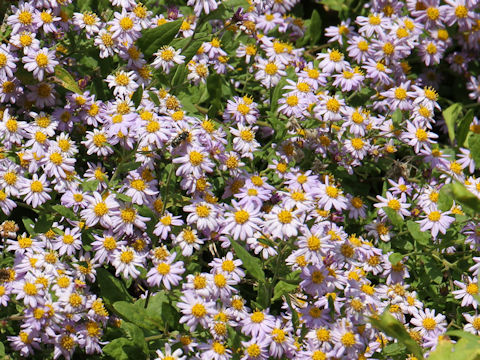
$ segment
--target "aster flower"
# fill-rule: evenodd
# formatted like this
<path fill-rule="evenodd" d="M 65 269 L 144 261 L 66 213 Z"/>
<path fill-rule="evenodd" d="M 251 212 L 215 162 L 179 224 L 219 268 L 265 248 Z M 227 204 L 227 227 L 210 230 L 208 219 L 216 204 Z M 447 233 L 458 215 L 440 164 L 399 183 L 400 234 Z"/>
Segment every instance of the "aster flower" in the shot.
<path fill-rule="evenodd" d="M 439 232 L 445 234 L 447 230 L 450 226 L 455 220 L 453 217 L 447 216 L 452 213 L 449 211 L 445 212 L 441 212 L 434 207 L 425 210 L 426 214 L 423 220 L 417 221 L 420 225 L 420 231 L 432 230 L 431 231 L 433 238 L 436 238 Z"/>
<path fill-rule="evenodd" d="M 195 331 L 198 325 L 202 326 L 204 328 L 208 328 L 208 324 L 214 312 L 214 303 L 210 301 L 207 301 L 202 298 L 195 295 L 190 292 L 184 292 L 179 301 L 177 305 L 183 315 L 180 319 L 181 324 L 185 323 L 188 327 L 189 325 L 191 331 Z"/>
<path fill-rule="evenodd" d="M 53 190 L 48 187 L 49 183 L 46 178 L 45 174 L 41 175 L 40 177 L 35 173 L 31 179 L 23 179 L 19 192 L 19 195 L 25 195 L 24 200 L 27 204 L 31 204 L 33 208 L 35 208 L 41 205 L 52 198 L 48 193 Z"/>
<path fill-rule="evenodd" d="M 27 71 L 33 72 L 33 76 L 39 81 L 43 81 L 46 74 L 50 74 L 54 72 L 54 67 L 60 63 L 55 59 L 55 53 L 47 48 L 43 48 L 38 50 L 30 49 L 26 50 L 26 55 L 22 59 L 24 66 Z"/>
<path fill-rule="evenodd" d="M 159 349 L 156 351 L 157 357 L 155 360 L 186 360 L 187 358 L 186 356 L 182 356 L 183 354 L 182 350 L 180 349 L 176 349 L 173 353 L 170 344 L 166 343 L 165 345 L 164 352 Z"/>
<path fill-rule="evenodd" d="M 177 286 L 182 279 L 182 275 L 185 271 L 184 265 L 183 261 L 174 262 L 176 254 L 172 253 L 166 260 L 156 263 L 154 268 L 150 269 L 147 274 L 147 283 L 151 286 L 159 286 L 161 282 L 167 290 L 170 290 L 172 286 Z"/>
<path fill-rule="evenodd" d="M 124 7 L 121 13 L 114 12 L 114 19 L 108 23 L 110 26 L 109 31 L 113 32 L 112 33 L 112 38 L 116 39 L 120 42 L 129 44 L 133 44 L 141 35 L 140 31 L 142 29 L 135 16 L 133 13 L 129 13 Z"/>
<path fill-rule="evenodd" d="M 422 336 L 430 336 L 428 337 L 436 336 L 440 334 L 445 332 L 446 328 L 446 319 L 444 315 L 440 314 L 435 314 L 435 310 L 432 310 L 427 308 L 419 311 L 412 316 L 414 316 L 410 322 L 415 326 L 413 330 L 419 331 Z"/>
<path fill-rule="evenodd" d="M 116 270 L 115 275 L 118 276 L 121 274 L 124 278 L 131 278 L 135 279 L 140 275 L 140 271 L 136 267 L 143 267 L 144 258 L 140 255 L 131 247 L 124 246 L 120 246 L 113 254 L 113 259 L 112 264 Z"/>
<path fill-rule="evenodd" d="M 161 67 L 164 71 L 168 74 L 173 67 L 177 64 L 183 64 L 186 56 L 180 55 L 181 49 L 176 50 L 170 46 L 164 46 L 158 51 L 154 55 L 156 57 L 152 64 L 153 67 L 157 69 Z"/>

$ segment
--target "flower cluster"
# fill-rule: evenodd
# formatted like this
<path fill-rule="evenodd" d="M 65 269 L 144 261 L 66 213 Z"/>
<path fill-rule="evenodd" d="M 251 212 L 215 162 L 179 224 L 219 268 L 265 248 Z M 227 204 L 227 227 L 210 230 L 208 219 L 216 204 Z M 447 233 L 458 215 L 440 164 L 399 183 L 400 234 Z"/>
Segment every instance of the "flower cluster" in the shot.
<path fill-rule="evenodd" d="M 450 118 L 461 118 L 462 105 L 454 104 L 442 112 L 442 70 L 459 81 L 470 99 L 480 102 L 479 77 L 475 75 L 480 42 L 480 13 L 477 1 L 372 0 L 361 15 L 325 29 L 327 44 L 305 49 L 306 28 L 302 20 L 288 13 L 299 1 L 239 1 L 195 0 L 166 9 L 151 8 L 135 0 L 111 0 L 103 10 L 99 2 L 91 9 L 71 0 L 17 1 L 9 10 L 0 47 L 0 219 L 6 257 L 0 261 L 0 305 L 14 325 L 8 331 L 9 347 L 24 357 L 53 350 L 53 357 L 71 359 L 74 353 L 117 355 L 128 346 L 158 359 L 247 360 L 286 359 L 373 359 L 393 340 L 371 325 L 384 311 L 397 319 L 425 352 L 433 351 L 447 330 L 447 304 L 462 306 L 463 319 L 457 325 L 479 336 L 480 318 L 477 314 L 479 257 L 461 255 L 480 251 L 480 225 L 468 207 L 480 200 L 480 179 L 476 178 L 480 124 L 472 109 L 455 128 Z M 153 314 L 159 298 L 163 298 L 161 325 L 138 320 L 142 313 Z M 422 253 L 429 253 L 426 281 L 415 267 Z M 431 299 L 444 288 L 452 299 L 443 307 Z M 122 311 L 126 302 L 136 303 L 136 317 Z M 23 211 L 28 212 L 22 224 L 14 222 Z M 444 261 L 441 256 L 459 257 L 455 262 Z M 445 146 L 447 136 L 457 143 Z"/>

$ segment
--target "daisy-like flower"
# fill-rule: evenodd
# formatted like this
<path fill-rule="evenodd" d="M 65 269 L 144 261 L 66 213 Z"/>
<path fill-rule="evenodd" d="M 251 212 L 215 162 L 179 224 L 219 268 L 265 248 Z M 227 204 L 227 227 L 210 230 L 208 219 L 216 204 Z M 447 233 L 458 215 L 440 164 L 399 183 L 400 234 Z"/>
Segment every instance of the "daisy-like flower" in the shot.
<path fill-rule="evenodd" d="M 120 97 L 128 96 L 135 92 L 139 85 L 136 81 L 137 78 L 135 73 L 132 71 L 127 72 L 123 70 L 118 70 L 115 74 L 107 76 L 106 80 L 108 84 L 109 88 L 114 88 L 113 92 L 115 96 L 122 96 Z"/>
<path fill-rule="evenodd" d="M 186 154 L 180 157 L 173 159 L 173 163 L 181 164 L 177 170 L 176 173 L 177 176 L 185 176 L 191 174 L 196 178 L 200 178 L 206 172 L 213 172 L 213 162 L 209 159 L 208 155 L 202 148 L 196 147 L 191 147 Z"/>
<path fill-rule="evenodd" d="M 160 349 L 156 351 L 157 356 L 158 357 L 153 360 L 185 360 L 188 358 L 185 356 L 181 356 L 184 354 L 183 353 L 182 349 L 176 349 L 176 350 L 172 352 L 172 350 L 169 344 L 167 342 L 165 345 L 164 351 L 163 353 Z"/>
<path fill-rule="evenodd" d="M 295 236 L 298 234 L 298 230 L 301 226 L 301 223 L 297 216 L 299 215 L 299 210 L 294 210 L 290 207 L 286 207 L 275 205 L 269 213 L 265 215 L 265 219 L 264 228 L 274 237 L 282 239 Z"/>
<path fill-rule="evenodd" d="M 128 204 L 111 211 L 111 221 L 112 227 L 115 233 L 121 234 L 132 235 L 135 230 L 145 230 L 146 226 L 146 222 L 150 221 L 150 218 L 139 215 L 137 209 L 131 205 Z"/>
<path fill-rule="evenodd" d="M 218 211 L 215 206 L 205 201 L 197 201 L 189 205 L 183 207 L 184 211 L 190 213 L 187 217 L 187 224 L 195 224 L 199 230 L 209 229 L 210 231 L 214 231 L 217 229 L 220 219 Z"/>
<path fill-rule="evenodd" d="M 101 195 L 101 194 L 95 191 L 92 196 L 87 197 L 89 204 L 87 208 L 81 211 L 81 215 L 84 220 L 85 218 L 85 224 L 90 227 L 95 225 L 99 222 L 103 227 L 112 229 L 113 225 L 111 217 L 114 210 L 116 210 L 119 206 L 113 194 L 109 194 L 104 200 Z"/>
<path fill-rule="evenodd" d="M 269 342 L 267 338 L 259 337 L 253 337 L 252 339 L 246 342 L 242 340 L 242 345 L 244 348 L 244 355 L 240 360 L 265 360 L 268 358 L 269 354 L 268 350 Z"/>
<path fill-rule="evenodd" d="M 12 290 L 12 294 L 16 294 L 16 299 L 19 300 L 23 299 L 24 304 L 30 307 L 35 308 L 39 305 L 44 305 L 45 300 L 44 286 L 40 283 L 35 281 L 36 279 L 30 274 L 23 279 L 24 280 L 14 282 Z"/>
<path fill-rule="evenodd" d="M 449 211 L 445 212 L 441 212 L 435 207 L 432 207 L 425 209 L 426 214 L 422 220 L 416 222 L 420 224 L 420 230 L 423 231 L 430 230 L 433 238 L 436 238 L 439 232 L 443 234 L 448 230 L 450 226 L 456 219 L 448 215 L 452 213 Z"/>
<path fill-rule="evenodd" d="M 419 153 L 421 149 L 428 149 L 432 143 L 437 143 L 432 139 L 438 138 L 438 135 L 434 133 L 427 130 L 418 124 L 411 122 L 407 120 L 407 131 L 403 132 L 401 136 L 403 141 L 404 141 L 409 145 L 413 146 L 416 153 Z"/>
<path fill-rule="evenodd" d="M 258 310 L 254 311 L 243 319 L 240 324 L 242 326 L 241 330 L 243 334 L 250 336 L 254 338 L 263 338 L 269 335 L 273 329 L 275 325 L 275 317 L 269 314 L 267 309 L 262 311 Z"/>
<path fill-rule="evenodd" d="M 90 155 L 95 153 L 99 156 L 107 156 L 113 153 L 114 151 L 112 147 L 110 142 L 110 138 L 107 134 L 103 128 L 99 129 L 95 128 L 92 133 L 92 131 L 87 131 L 86 140 L 82 141 L 82 144 L 84 144 L 87 150 L 87 154 Z"/>
<path fill-rule="evenodd" d="M 30 31 L 36 31 L 35 24 L 35 9 L 34 5 L 30 2 L 24 2 L 22 1 L 16 9 L 15 7 L 15 13 L 7 17 L 7 24 L 12 26 L 12 33 L 15 34 L 23 30 Z"/>
<path fill-rule="evenodd" d="M 114 12 L 114 19 L 108 23 L 110 26 L 109 31 L 113 32 L 112 33 L 112 37 L 119 40 L 119 42 L 128 44 L 129 45 L 133 44 L 141 35 L 141 26 L 137 20 L 134 13 L 129 13 L 124 7 L 121 13 L 118 12 Z"/>
<path fill-rule="evenodd" d="M 157 69 L 161 67 L 164 71 L 168 74 L 173 67 L 177 64 L 183 64 L 186 56 L 180 55 L 181 49 L 176 50 L 171 46 L 164 46 L 154 54 L 156 57 L 154 61 L 152 62 L 152 66 Z"/>
<path fill-rule="evenodd" d="M 196 16 L 200 16 L 203 10 L 204 14 L 208 14 L 212 11 L 217 9 L 218 5 L 217 0 L 188 0 L 187 5 L 189 6 L 193 6 L 194 8 L 194 12 Z"/>
<path fill-rule="evenodd" d="M 188 327 L 189 325 L 191 331 L 195 331 L 198 325 L 202 326 L 203 328 L 207 329 L 210 322 L 215 311 L 215 304 L 211 301 L 207 301 L 201 297 L 196 295 L 190 291 L 185 291 L 181 297 L 179 302 L 177 303 L 177 307 L 179 308 L 183 315 L 180 319 L 181 324 L 185 323 Z"/>
<path fill-rule="evenodd" d="M 320 184 L 317 190 L 317 197 L 319 202 L 319 206 L 328 212 L 332 207 L 339 211 L 345 210 L 347 207 L 347 199 L 343 194 L 342 190 L 334 184 L 330 184 L 330 180 L 328 178 L 325 184 Z"/>
<path fill-rule="evenodd" d="M 386 192 L 386 198 L 379 195 L 375 196 L 380 202 L 374 204 L 374 207 L 379 208 L 378 212 L 380 216 L 386 216 L 386 215 L 382 208 L 387 207 L 394 211 L 403 218 L 410 215 L 410 213 L 407 209 L 411 205 L 406 203 L 404 198 L 401 197 L 399 198 L 395 196 L 389 191 Z"/>
<path fill-rule="evenodd" d="M 274 61 L 269 61 L 261 58 L 257 58 L 258 63 L 256 66 L 258 70 L 255 75 L 255 80 L 260 80 L 263 85 L 267 88 L 271 88 L 277 85 L 281 78 L 281 77 L 286 76 L 285 67 L 282 63 Z"/>
<path fill-rule="evenodd" d="M 165 212 L 155 227 L 153 233 L 159 237 L 160 239 L 165 240 L 168 236 L 171 230 L 172 226 L 182 226 L 184 222 L 183 221 L 180 216 L 173 216 L 170 212 L 166 211 Z"/>
<path fill-rule="evenodd" d="M 435 337 L 445 332 L 447 323 L 446 324 L 445 316 L 441 314 L 435 314 L 435 310 L 432 310 L 427 308 L 414 313 L 413 316 L 414 316 L 410 322 L 415 326 L 414 330 L 419 332 L 422 336 L 427 337 Z"/>
<path fill-rule="evenodd" d="M 463 315 L 465 319 L 468 323 L 464 325 L 464 330 L 471 333 L 476 335 L 480 335 L 480 315 L 472 315 L 465 313 Z"/>
<path fill-rule="evenodd" d="M 410 81 L 405 82 L 407 83 L 403 83 L 396 87 L 391 88 L 387 91 L 381 93 L 381 95 L 391 99 L 390 107 L 393 109 L 410 110 L 412 107 L 412 100 L 415 95 L 414 92 L 409 91 Z"/>
<path fill-rule="evenodd" d="M 479 295 L 478 279 L 473 279 L 469 276 L 466 283 L 457 280 L 453 281 L 456 286 L 460 287 L 460 290 L 456 290 L 452 292 L 456 300 L 457 299 L 462 299 L 461 306 L 471 306 L 476 310 L 478 306 L 478 301 L 474 298 Z"/>
<path fill-rule="evenodd" d="M 68 228 L 64 230 L 64 234 L 57 237 L 53 243 L 53 249 L 58 251 L 58 255 L 72 255 L 82 247 L 81 231 L 78 227 L 71 229 Z"/>
<path fill-rule="evenodd" d="M 193 61 L 193 60 L 188 63 L 188 66 L 189 74 L 187 75 L 187 79 L 197 85 L 201 83 L 205 83 L 209 73 L 207 61 L 206 59 L 202 59 L 197 62 Z"/>
<path fill-rule="evenodd" d="M 43 174 L 39 177 L 36 173 L 32 175 L 32 179 L 23 179 L 20 188 L 19 195 L 25 195 L 24 200 L 27 204 L 31 204 L 34 209 L 52 198 L 47 194 L 53 190 L 48 187 L 49 183 L 46 178 L 46 174 Z"/>
<path fill-rule="evenodd" d="M 100 58 L 104 58 L 109 57 L 114 55 L 117 50 L 115 46 L 116 44 L 116 39 L 113 38 L 113 34 L 107 29 L 101 29 L 95 38 L 94 44 L 100 49 L 100 55 L 99 53 Z"/>
<path fill-rule="evenodd" d="M 43 81 L 45 74 L 50 74 L 54 72 L 54 67 L 60 63 L 55 59 L 55 52 L 47 48 L 43 48 L 38 50 L 32 49 L 28 49 L 25 56 L 22 59 L 24 66 L 27 71 L 33 72 L 33 76 L 39 81 Z"/>
<path fill-rule="evenodd" d="M 336 73 L 340 73 L 347 68 L 349 64 L 344 58 L 344 54 L 338 50 L 334 49 L 328 49 L 326 53 L 321 53 L 317 55 L 317 60 L 320 60 L 319 67 L 322 71 L 329 74 Z"/>
<path fill-rule="evenodd" d="M 238 129 L 230 128 L 231 134 L 235 136 L 233 142 L 234 150 L 240 153 L 244 157 L 248 158 L 253 159 L 253 152 L 257 150 L 261 146 L 255 139 L 255 135 L 258 127 L 245 126 L 241 124 L 238 124 Z"/>
<path fill-rule="evenodd" d="M 7 45 L 1 43 L 0 48 L 0 78 L 13 78 L 13 75 L 16 69 L 16 64 L 15 64 L 18 59 Z"/>
<path fill-rule="evenodd" d="M 136 267 L 143 267 L 143 257 L 138 254 L 132 247 L 120 246 L 113 255 L 113 259 L 112 264 L 116 270 L 115 275 L 118 276 L 121 274 L 125 279 L 131 278 L 135 279 L 140 275 L 140 271 Z"/>
<path fill-rule="evenodd" d="M 182 250 L 182 255 L 187 257 L 193 255 L 193 250 L 199 250 L 204 242 L 201 238 L 199 238 L 197 234 L 197 230 L 188 228 L 181 231 L 174 239 L 174 244 L 179 245 Z"/>
<path fill-rule="evenodd" d="M 231 234 L 235 240 L 246 240 L 247 237 L 253 237 L 254 231 L 259 230 L 262 222 L 260 215 L 259 209 L 252 203 L 240 205 L 234 200 L 232 200 L 232 205 L 233 207 L 232 212 L 226 212 L 224 226 L 222 231 L 226 234 Z"/>
<path fill-rule="evenodd" d="M 147 274 L 147 283 L 151 286 L 159 286 L 162 282 L 167 290 L 170 290 L 172 286 L 177 286 L 182 279 L 182 275 L 185 271 L 184 265 L 183 261 L 174 262 L 177 253 L 172 253 L 168 258 L 163 261 L 158 262 Z"/>
<path fill-rule="evenodd" d="M 87 33 L 87 38 L 99 32 L 100 28 L 101 22 L 98 16 L 94 13 L 90 11 L 88 11 L 81 13 L 73 13 L 73 22 L 77 28 L 81 29 L 85 29 L 86 35 Z"/>

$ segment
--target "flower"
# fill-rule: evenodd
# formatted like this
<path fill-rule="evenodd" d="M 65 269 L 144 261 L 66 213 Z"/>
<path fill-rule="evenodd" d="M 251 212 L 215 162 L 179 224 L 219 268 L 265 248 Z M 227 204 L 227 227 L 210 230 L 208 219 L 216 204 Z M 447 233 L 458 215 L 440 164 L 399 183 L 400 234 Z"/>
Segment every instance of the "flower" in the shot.
<path fill-rule="evenodd" d="M 54 72 L 54 67 L 60 63 L 55 59 L 55 52 L 46 48 L 36 50 L 34 49 L 27 49 L 26 54 L 22 59 L 24 66 L 27 71 L 33 72 L 33 76 L 39 81 L 43 81 L 46 73 L 49 74 Z"/>
<path fill-rule="evenodd" d="M 423 220 L 417 221 L 420 225 L 420 230 L 422 231 L 431 230 L 432 236 L 434 238 L 436 238 L 439 232 L 445 234 L 447 230 L 450 226 L 456 219 L 447 215 L 451 214 L 450 210 L 446 212 L 441 212 L 435 207 L 430 207 L 429 209 L 425 209 L 426 214 Z"/>
<path fill-rule="evenodd" d="M 186 56 L 180 55 L 181 49 L 176 50 L 171 46 L 163 46 L 160 50 L 153 54 L 156 57 L 152 64 L 153 67 L 157 69 L 161 67 L 164 71 L 168 74 L 173 67 L 177 64 L 183 64 Z"/>
<path fill-rule="evenodd" d="M 157 263 L 154 268 L 150 269 L 147 274 L 147 283 L 151 286 L 159 286 L 162 282 L 167 290 L 170 290 L 172 286 L 177 286 L 182 279 L 181 273 L 182 275 L 185 271 L 184 265 L 183 261 L 174 262 L 176 254 L 172 253 L 166 260 Z"/>

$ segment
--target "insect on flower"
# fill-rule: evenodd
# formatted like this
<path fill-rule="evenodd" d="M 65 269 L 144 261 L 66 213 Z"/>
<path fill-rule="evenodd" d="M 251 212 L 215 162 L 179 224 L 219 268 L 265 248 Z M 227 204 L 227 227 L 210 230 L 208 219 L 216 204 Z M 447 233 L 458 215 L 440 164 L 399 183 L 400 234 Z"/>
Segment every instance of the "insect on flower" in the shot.
<path fill-rule="evenodd" d="M 171 142 L 170 145 L 174 148 L 178 147 L 182 142 L 188 139 L 189 135 L 190 135 L 188 131 L 183 131 L 175 137 Z"/>

